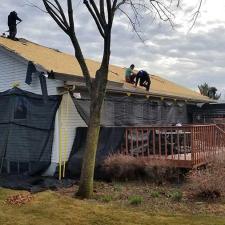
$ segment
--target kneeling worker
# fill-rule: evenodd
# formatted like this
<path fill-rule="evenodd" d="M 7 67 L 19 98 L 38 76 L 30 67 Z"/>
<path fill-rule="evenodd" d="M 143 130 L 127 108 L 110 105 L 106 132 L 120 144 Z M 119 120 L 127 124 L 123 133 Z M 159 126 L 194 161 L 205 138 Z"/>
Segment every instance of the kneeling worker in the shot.
<path fill-rule="evenodd" d="M 134 78 L 135 80 L 136 75 L 133 70 L 134 70 L 134 66 L 135 67 L 133 63 L 129 68 L 126 69 L 125 74 L 125 78 L 127 83 L 135 84 L 133 83 L 135 83 Z"/>
<path fill-rule="evenodd" d="M 140 86 L 142 86 L 146 88 L 146 91 L 149 91 L 151 82 L 150 77 L 150 76 L 146 71 L 142 70 L 140 70 L 137 74 L 136 79 L 136 83 L 135 85 L 136 87 L 140 78 Z"/>

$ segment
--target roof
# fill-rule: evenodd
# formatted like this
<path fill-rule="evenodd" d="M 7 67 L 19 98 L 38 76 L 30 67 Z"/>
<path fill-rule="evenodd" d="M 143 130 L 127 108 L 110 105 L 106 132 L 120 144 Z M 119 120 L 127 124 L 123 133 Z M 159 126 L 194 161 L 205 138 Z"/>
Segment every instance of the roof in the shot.
<path fill-rule="evenodd" d="M 65 75 L 79 77 L 83 77 L 80 67 L 77 61 L 73 55 L 67 54 L 54 49 L 53 49 L 22 39 L 18 41 L 13 41 L 4 37 L 0 37 L 0 46 L 7 50 L 16 54 L 28 61 L 32 61 L 34 64 L 39 65 L 47 71 L 51 71 Z M 150 95 L 155 95 L 165 97 L 181 98 L 187 100 L 191 100 L 199 102 L 210 102 L 211 100 L 207 97 L 203 96 L 196 92 L 167 80 L 159 76 L 155 75 L 151 75 L 151 84 Z M 136 89 L 131 85 L 125 82 L 124 79 L 125 68 L 113 65 L 109 65 L 109 71 L 108 80 L 119 83 L 125 91 L 129 91 L 137 93 L 146 93 L 141 87 Z M 94 77 L 96 71 L 99 67 L 100 63 L 93 60 L 87 59 L 86 61 L 92 77 Z"/>

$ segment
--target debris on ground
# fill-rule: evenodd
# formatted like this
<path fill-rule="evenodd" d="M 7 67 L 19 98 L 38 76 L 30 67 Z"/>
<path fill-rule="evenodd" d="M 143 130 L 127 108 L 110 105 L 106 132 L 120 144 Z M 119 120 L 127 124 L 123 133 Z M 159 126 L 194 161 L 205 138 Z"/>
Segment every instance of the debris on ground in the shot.
<path fill-rule="evenodd" d="M 25 194 L 20 194 L 9 196 L 5 201 L 5 203 L 10 205 L 19 206 L 26 204 L 33 200 L 33 195 L 32 195 L 29 193 Z"/>

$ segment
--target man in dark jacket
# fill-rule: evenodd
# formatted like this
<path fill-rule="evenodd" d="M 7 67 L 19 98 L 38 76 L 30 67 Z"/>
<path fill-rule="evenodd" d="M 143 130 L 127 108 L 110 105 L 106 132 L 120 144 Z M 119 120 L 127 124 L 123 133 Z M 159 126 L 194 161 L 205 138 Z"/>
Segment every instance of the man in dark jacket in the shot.
<path fill-rule="evenodd" d="M 15 39 L 17 32 L 17 21 L 23 22 L 22 21 L 19 17 L 18 17 L 16 12 L 14 10 L 12 13 L 11 11 L 8 17 L 9 34 L 9 38 L 13 40 L 16 40 L 16 37 Z"/>
<path fill-rule="evenodd" d="M 136 87 L 139 81 L 140 78 L 140 86 L 142 86 L 146 88 L 146 91 L 149 91 L 151 82 L 150 77 L 150 76 L 146 71 L 142 70 L 140 70 L 137 74 L 136 79 L 136 83 L 135 85 Z"/>

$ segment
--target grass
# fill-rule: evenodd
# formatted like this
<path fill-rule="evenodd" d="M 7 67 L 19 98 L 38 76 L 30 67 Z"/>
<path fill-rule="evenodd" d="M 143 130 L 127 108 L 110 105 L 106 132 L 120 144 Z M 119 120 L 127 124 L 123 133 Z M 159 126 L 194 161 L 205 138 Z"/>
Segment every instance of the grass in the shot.
<path fill-rule="evenodd" d="M 176 191 L 171 191 L 173 192 L 169 193 L 170 198 L 174 201 L 177 201 L 178 202 L 182 200 L 183 196 L 182 192 L 178 190 L 174 190 Z"/>
<path fill-rule="evenodd" d="M 113 185 L 114 189 L 114 191 L 121 192 L 123 190 L 122 185 L 118 183 L 114 183 Z"/>
<path fill-rule="evenodd" d="M 143 197 L 139 196 L 130 196 L 129 199 L 129 203 L 132 205 L 140 205 L 143 201 Z"/>
<path fill-rule="evenodd" d="M 160 196 L 160 192 L 158 191 L 153 191 L 150 193 L 151 197 L 155 198 L 159 198 Z"/>
<path fill-rule="evenodd" d="M 104 195 L 101 197 L 101 201 L 105 202 L 109 202 L 113 200 L 113 197 L 110 195 Z"/>
<path fill-rule="evenodd" d="M 44 225 L 48 224 L 61 225 L 116 225 L 136 225 L 140 224 L 145 225 L 181 225 L 225 225 L 225 216 L 205 215 L 191 215 L 187 213 L 180 214 L 160 213 L 151 213 L 153 212 L 144 210 L 138 206 L 134 207 L 128 204 L 117 204 L 116 202 L 104 203 L 100 203 L 95 200 L 86 200 L 84 201 L 76 199 L 53 192 L 49 191 L 43 192 L 35 195 L 31 202 L 21 206 L 14 206 L 6 204 L 5 201 L 9 196 L 24 192 L 18 191 L 13 191 L 5 189 L 0 189 L 0 225 Z"/>

